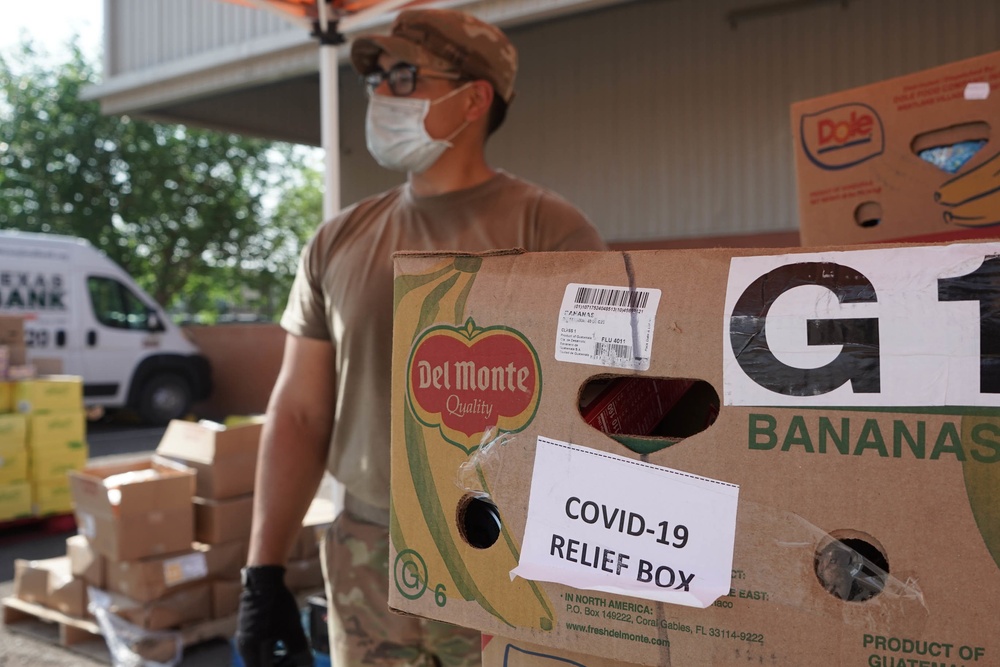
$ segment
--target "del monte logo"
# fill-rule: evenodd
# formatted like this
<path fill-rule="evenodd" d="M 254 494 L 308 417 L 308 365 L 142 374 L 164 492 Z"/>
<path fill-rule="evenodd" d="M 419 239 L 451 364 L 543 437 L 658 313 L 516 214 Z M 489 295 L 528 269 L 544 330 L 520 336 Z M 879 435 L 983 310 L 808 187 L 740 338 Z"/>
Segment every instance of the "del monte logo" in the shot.
<path fill-rule="evenodd" d="M 419 337 L 412 348 L 407 370 L 407 388 L 409 405 L 415 417 L 426 426 L 438 428 L 446 440 L 469 453 L 476 447 L 483 432 L 494 426 L 505 432 L 517 432 L 526 427 L 533 418 L 538 405 L 541 387 L 540 363 L 533 348 L 520 332 L 504 326 L 479 328 L 471 318 L 461 327 L 435 326 Z"/>
<path fill-rule="evenodd" d="M 803 148 L 808 158 L 819 167 L 825 169 L 842 169 L 856 165 L 884 152 L 884 133 L 881 119 L 873 108 L 864 104 L 856 103 L 842 105 L 811 114 L 803 114 L 800 125 L 800 137 Z"/>

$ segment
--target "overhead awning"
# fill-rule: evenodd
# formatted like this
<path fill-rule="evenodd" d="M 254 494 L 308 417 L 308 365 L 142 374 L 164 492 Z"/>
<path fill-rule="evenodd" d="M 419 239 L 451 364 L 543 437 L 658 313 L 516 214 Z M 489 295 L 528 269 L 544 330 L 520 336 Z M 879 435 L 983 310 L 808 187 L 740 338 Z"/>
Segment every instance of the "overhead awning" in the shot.
<path fill-rule="evenodd" d="M 338 76 L 348 64 L 347 47 L 334 45 L 340 36 L 349 40 L 362 33 L 387 31 L 396 12 L 410 7 L 423 6 L 467 10 L 507 29 L 633 2 L 638 0 L 327 0 L 321 4 L 314 0 L 184 0 L 167 28 L 155 27 L 156 10 L 144 3 L 109 2 L 103 80 L 83 90 L 84 99 L 99 100 L 103 113 L 126 114 L 158 122 L 184 124 L 323 147 L 327 153 L 325 214 L 330 215 L 339 208 L 341 138 L 339 134 L 343 101 L 338 99 Z M 352 87 L 350 113 L 355 114 L 363 102 Z"/>

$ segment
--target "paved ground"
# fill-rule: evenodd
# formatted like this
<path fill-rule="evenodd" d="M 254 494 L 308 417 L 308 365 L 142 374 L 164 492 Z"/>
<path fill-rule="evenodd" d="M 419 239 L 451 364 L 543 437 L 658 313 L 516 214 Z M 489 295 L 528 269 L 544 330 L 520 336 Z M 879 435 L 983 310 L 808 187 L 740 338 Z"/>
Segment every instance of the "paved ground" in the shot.
<path fill-rule="evenodd" d="M 22 636 L 0 625 L 0 667 L 94 667 L 108 662 L 97 662 L 48 643 Z M 36 528 L 0 533 L 0 598 L 12 594 L 13 563 L 16 558 L 37 559 L 65 555 L 65 540 L 71 533 L 40 534 Z M 163 433 L 163 428 L 145 428 L 116 424 L 99 424 L 88 427 L 88 439 L 92 457 L 127 456 L 152 452 Z M 231 655 L 228 643 L 223 640 L 217 640 L 186 650 L 180 667 L 228 667 L 231 663 Z"/>

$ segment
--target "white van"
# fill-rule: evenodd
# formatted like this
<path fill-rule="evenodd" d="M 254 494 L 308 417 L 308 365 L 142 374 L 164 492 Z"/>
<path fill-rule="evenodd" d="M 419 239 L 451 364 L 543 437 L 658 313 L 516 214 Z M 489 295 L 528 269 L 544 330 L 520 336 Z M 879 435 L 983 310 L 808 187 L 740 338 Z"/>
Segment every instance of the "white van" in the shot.
<path fill-rule="evenodd" d="M 162 424 L 186 414 L 192 403 L 206 398 L 210 390 L 209 362 L 169 319 L 151 297 L 141 290 L 124 270 L 84 239 L 55 235 L 0 231 L 0 314 L 24 316 L 28 358 L 59 358 L 64 373 L 83 377 L 85 405 L 134 409 L 145 423 Z"/>

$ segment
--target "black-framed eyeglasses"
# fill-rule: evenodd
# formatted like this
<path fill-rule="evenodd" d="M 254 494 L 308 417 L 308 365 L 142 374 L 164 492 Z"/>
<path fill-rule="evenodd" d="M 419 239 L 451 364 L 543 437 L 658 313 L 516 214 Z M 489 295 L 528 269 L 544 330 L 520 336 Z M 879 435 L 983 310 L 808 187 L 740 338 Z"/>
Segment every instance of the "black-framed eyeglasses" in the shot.
<path fill-rule="evenodd" d="M 385 70 L 378 68 L 364 75 L 362 79 L 369 95 L 373 94 L 376 88 L 386 81 L 393 96 L 405 97 L 413 93 L 415 89 L 418 76 L 428 78 L 434 78 L 458 81 L 463 78 L 461 74 L 450 72 L 440 72 L 418 68 L 417 66 L 404 62 L 400 62 Z"/>

